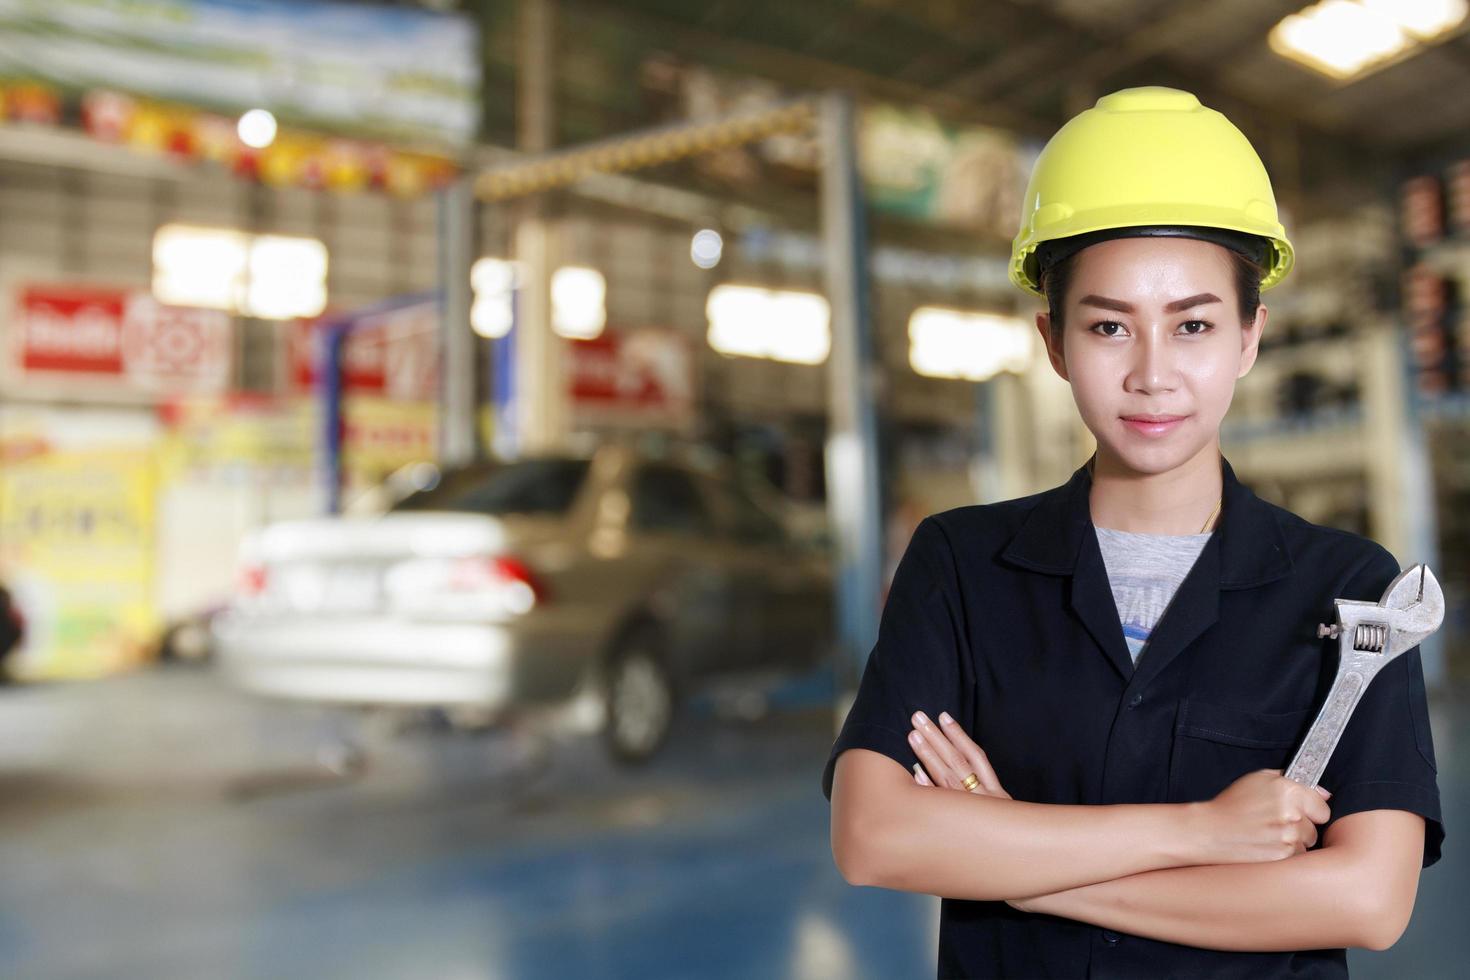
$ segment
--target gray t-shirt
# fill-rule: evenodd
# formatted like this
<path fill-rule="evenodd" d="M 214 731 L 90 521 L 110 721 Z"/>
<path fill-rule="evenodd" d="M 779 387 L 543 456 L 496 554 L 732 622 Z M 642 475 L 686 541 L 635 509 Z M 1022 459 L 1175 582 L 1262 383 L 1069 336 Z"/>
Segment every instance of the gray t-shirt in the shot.
<path fill-rule="evenodd" d="M 1195 562 L 1212 532 L 1182 535 L 1160 535 L 1095 527 L 1099 544 L 1129 651 L 1135 665 L 1145 649 L 1152 630 L 1167 608 L 1179 586 Z"/>

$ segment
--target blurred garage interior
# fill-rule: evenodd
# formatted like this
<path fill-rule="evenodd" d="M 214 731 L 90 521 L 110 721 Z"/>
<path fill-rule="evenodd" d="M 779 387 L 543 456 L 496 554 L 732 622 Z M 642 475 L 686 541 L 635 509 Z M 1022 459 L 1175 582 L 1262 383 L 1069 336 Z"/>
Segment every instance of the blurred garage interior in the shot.
<path fill-rule="evenodd" d="M 1094 447 L 1005 270 L 1027 175 L 1048 135 L 1110 90 L 1150 84 L 1185 88 L 1238 124 L 1264 157 L 1298 257 L 1222 430 L 1223 453 L 1254 491 L 1314 522 L 1373 537 L 1405 566 L 1429 563 L 1446 593 L 1444 627 L 1421 646 L 1449 845 L 1423 877 L 1410 929 L 1390 950 L 1349 952 L 1355 977 L 1464 976 L 1470 861 L 1456 839 L 1470 800 L 1470 142 L 1470 28 L 1465 1 L 849 0 L 674 3 L 657 0 L 0 0 L 0 864 L 0 959 L 5 977 L 882 978 L 933 974 L 939 898 L 849 885 L 834 868 L 819 774 L 874 639 L 885 588 L 919 520 L 940 510 L 1032 494 L 1064 482 Z"/>

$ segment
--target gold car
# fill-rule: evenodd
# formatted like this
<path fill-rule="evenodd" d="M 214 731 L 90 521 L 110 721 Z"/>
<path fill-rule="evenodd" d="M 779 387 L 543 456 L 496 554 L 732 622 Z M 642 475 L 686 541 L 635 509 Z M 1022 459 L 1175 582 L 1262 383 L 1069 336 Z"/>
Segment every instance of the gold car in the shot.
<path fill-rule="evenodd" d="M 586 704 L 614 759 L 644 761 L 664 743 L 683 696 L 721 680 L 809 671 L 833 650 L 832 574 L 822 545 L 789 534 L 768 484 L 750 491 L 725 462 L 708 462 L 693 454 L 655 457 L 618 444 L 585 455 L 536 456 L 437 474 L 381 515 L 284 522 L 258 529 L 242 545 L 239 584 L 230 605 L 212 623 L 221 667 L 235 683 L 254 692 L 291 699 L 373 706 L 468 708 L 498 720 L 535 705 Z"/>

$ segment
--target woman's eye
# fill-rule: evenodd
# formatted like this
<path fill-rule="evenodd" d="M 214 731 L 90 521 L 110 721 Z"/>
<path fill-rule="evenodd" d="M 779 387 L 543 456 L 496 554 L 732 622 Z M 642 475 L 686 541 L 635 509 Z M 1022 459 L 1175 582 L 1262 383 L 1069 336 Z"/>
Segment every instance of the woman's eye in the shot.
<path fill-rule="evenodd" d="M 1192 320 L 1181 324 L 1181 329 L 1187 328 L 1191 326 L 1198 326 L 1200 329 L 1192 331 L 1185 330 L 1186 334 L 1191 335 L 1196 335 L 1204 333 L 1212 329 L 1212 325 L 1206 321 L 1198 320 Z"/>
<path fill-rule="evenodd" d="M 1117 333 L 1106 332 L 1106 328 L 1113 328 L 1122 329 L 1122 324 L 1115 321 L 1100 321 L 1092 325 L 1090 329 L 1100 333 L 1104 336 L 1110 337 L 1117 336 Z"/>

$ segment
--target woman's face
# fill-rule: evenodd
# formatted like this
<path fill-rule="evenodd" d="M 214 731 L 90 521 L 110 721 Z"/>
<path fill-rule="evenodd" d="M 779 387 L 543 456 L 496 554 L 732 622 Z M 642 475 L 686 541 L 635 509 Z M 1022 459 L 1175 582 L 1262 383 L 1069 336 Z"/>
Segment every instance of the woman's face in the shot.
<path fill-rule="evenodd" d="M 1262 305 L 1251 323 L 1242 325 L 1231 257 L 1223 247 L 1193 238 L 1118 238 L 1087 247 L 1077 254 L 1064 306 L 1064 332 L 1060 350 L 1051 348 L 1049 314 L 1042 312 L 1037 320 L 1055 370 L 1070 383 L 1082 419 L 1097 440 L 1099 453 L 1137 473 L 1161 473 L 1175 468 L 1205 451 L 1217 452 L 1219 427 L 1231 403 L 1236 382 L 1253 364 L 1267 312 Z"/>

